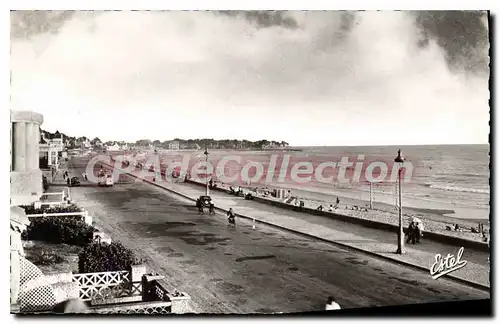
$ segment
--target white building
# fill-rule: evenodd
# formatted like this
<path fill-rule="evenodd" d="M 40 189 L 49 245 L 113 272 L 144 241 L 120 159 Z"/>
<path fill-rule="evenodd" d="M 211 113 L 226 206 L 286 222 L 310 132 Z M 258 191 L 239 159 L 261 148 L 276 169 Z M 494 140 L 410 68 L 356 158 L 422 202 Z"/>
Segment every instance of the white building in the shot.
<path fill-rule="evenodd" d="M 82 141 L 82 148 L 88 149 L 91 148 L 91 144 L 89 139 L 87 137 L 86 139 Z"/>
<path fill-rule="evenodd" d="M 64 149 L 64 144 L 62 136 L 60 134 L 60 137 L 55 137 L 49 140 L 49 143 L 55 148 L 57 152 L 62 152 Z"/>
<path fill-rule="evenodd" d="M 168 144 L 169 148 L 169 150 L 179 150 L 179 142 L 177 141 L 173 141 Z"/>
<path fill-rule="evenodd" d="M 111 145 L 106 146 L 106 149 L 109 151 L 119 151 L 120 149 L 120 145 L 115 142 Z"/>
<path fill-rule="evenodd" d="M 40 169 L 49 169 L 52 167 L 58 168 L 59 149 L 62 151 L 61 147 L 62 143 L 62 139 L 58 138 L 54 144 L 53 140 L 45 138 L 43 134 L 40 136 L 39 149 L 39 163 Z"/>

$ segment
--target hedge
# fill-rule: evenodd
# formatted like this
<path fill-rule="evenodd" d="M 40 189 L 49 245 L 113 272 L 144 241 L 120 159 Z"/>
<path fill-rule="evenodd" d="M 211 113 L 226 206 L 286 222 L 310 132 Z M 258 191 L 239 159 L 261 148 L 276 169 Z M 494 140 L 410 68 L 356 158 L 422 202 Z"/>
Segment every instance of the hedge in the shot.
<path fill-rule="evenodd" d="M 61 244 L 61 243 L 80 246 L 84 246 L 92 242 L 95 228 L 86 224 L 82 217 L 68 216 L 51 216 L 47 217 L 30 218 L 30 224 L 22 234 L 22 240 L 37 240 L 57 244 Z"/>
<path fill-rule="evenodd" d="M 125 247 L 121 243 L 113 242 L 111 244 L 95 242 L 95 241 L 84 247 L 84 248 L 78 255 L 79 259 L 78 263 L 79 273 L 86 273 L 130 270 L 131 266 L 134 265 L 140 264 L 143 262 L 135 256 L 134 252 Z"/>
<path fill-rule="evenodd" d="M 80 212 L 83 210 L 74 204 L 70 204 L 72 205 L 64 206 L 52 206 L 54 207 L 47 206 L 43 206 L 40 208 L 35 208 L 34 205 L 22 206 L 21 206 L 25 211 L 26 215 L 47 213 L 47 214 L 52 213 L 63 213 L 76 212 Z M 56 216 L 59 217 L 61 216 Z"/>

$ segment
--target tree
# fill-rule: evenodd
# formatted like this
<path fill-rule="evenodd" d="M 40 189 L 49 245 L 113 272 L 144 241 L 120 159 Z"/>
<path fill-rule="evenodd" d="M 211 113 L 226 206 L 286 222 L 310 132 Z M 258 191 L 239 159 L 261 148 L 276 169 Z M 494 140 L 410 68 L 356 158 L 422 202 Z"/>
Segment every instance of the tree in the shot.
<path fill-rule="evenodd" d="M 141 146 L 147 146 L 151 144 L 151 141 L 147 139 L 143 139 L 136 141 L 136 145 Z"/>

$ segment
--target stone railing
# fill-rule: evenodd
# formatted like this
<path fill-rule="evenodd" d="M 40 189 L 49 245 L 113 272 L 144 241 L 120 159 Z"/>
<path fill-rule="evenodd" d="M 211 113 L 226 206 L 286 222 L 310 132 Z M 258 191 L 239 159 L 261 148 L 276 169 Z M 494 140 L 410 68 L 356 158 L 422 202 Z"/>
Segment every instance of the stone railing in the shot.
<path fill-rule="evenodd" d="M 131 279 L 132 276 L 130 271 L 116 271 L 112 272 L 86 273 L 73 275 L 73 281 L 79 283 L 79 299 L 83 301 L 90 301 L 92 305 L 99 304 L 111 304 L 123 302 L 139 301 L 142 300 L 142 287 L 141 282 L 133 282 Z"/>
<path fill-rule="evenodd" d="M 152 302 L 139 302 L 131 304 L 123 305 L 110 305 L 93 307 L 90 311 L 91 313 L 106 314 L 149 314 L 153 315 L 162 314 L 167 314 L 174 313 L 172 310 L 172 302 L 168 301 L 154 301 Z"/>
<path fill-rule="evenodd" d="M 166 283 L 161 275 L 155 274 L 146 274 L 146 267 L 143 265 L 133 265 L 130 271 L 123 271 L 92 273 L 74 274 L 73 281 L 79 283 L 79 298 L 84 301 L 88 301 L 91 306 L 90 312 L 105 313 L 117 313 L 132 314 L 136 313 L 151 314 L 180 313 L 184 313 L 188 311 L 189 295 L 183 292 L 172 292 L 166 289 Z M 126 302 L 126 306 L 122 305 Z"/>

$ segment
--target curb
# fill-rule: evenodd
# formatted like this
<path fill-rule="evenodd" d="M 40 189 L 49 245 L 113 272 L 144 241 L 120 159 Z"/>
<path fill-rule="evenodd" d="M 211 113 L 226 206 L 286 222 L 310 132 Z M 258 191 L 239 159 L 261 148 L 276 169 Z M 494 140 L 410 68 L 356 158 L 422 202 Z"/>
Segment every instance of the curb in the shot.
<path fill-rule="evenodd" d="M 247 216 L 236 213 L 233 214 L 238 217 L 250 220 L 254 220 L 258 223 L 263 224 L 299 235 L 342 247 L 351 250 L 375 257 L 383 260 L 388 261 L 429 273 L 429 269 L 424 267 L 407 262 L 395 259 L 379 254 L 345 244 L 337 242 L 295 230 Z M 488 286 L 482 284 L 457 277 L 449 274 L 444 279 L 458 282 L 489 293 L 492 289 Z M 142 181 L 160 188 L 194 202 L 197 200 L 172 189 L 163 186 L 157 183 L 144 179 L 142 179 L 130 173 L 123 171 L 126 174 Z M 227 213 L 227 210 L 218 207 L 214 209 L 220 212 Z M 114 168 L 112 165 L 102 162 L 109 167 Z"/>

